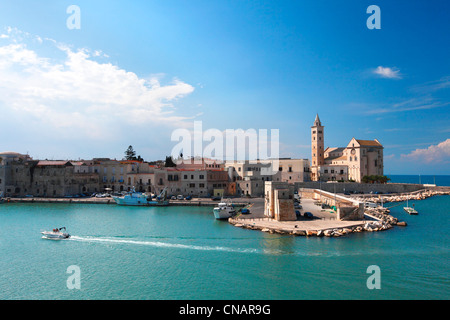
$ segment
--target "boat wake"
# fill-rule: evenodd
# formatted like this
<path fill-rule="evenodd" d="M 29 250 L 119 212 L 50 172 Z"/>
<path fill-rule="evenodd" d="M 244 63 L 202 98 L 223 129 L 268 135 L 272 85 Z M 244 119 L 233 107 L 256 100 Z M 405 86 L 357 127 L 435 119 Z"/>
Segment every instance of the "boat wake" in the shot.
<path fill-rule="evenodd" d="M 135 240 L 123 238 L 99 237 L 93 237 L 87 236 L 83 237 L 77 236 L 71 236 L 70 241 L 74 241 L 96 243 L 94 242 L 102 243 L 115 244 L 136 245 L 157 247 L 164 248 L 174 248 L 194 250 L 207 251 L 221 251 L 226 252 L 249 253 L 262 253 L 262 251 L 257 249 L 247 248 L 235 248 L 219 246 L 211 246 L 191 245 L 158 241 L 153 241 Z"/>

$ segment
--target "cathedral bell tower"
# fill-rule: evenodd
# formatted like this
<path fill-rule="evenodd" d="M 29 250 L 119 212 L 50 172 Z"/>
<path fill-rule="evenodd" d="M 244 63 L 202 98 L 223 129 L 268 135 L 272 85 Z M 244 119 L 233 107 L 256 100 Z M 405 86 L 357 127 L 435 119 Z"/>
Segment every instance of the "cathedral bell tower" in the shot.
<path fill-rule="evenodd" d="M 311 128 L 311 149 L 312 155 L 311 162 L 310 167 L 311 165 L 311 181 L 319 181 L 319 166 L 324 165 L 324 128 L 321 124 L 320 118 L 317 113 L 313 126 Z"/>

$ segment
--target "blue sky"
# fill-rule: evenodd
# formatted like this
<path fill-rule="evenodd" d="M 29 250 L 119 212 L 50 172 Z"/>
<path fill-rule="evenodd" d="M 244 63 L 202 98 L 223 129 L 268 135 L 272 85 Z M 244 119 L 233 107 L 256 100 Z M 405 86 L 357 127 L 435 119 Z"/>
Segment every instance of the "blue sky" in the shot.
<path fill-rule="evenodd" d="M 28 153 L 35 158 L 71 159 L 99 157 L 121 158 L 130 143 L 145 160 L 163 159 L 176 143 L 169 138 L 175 128 L 192 127 L 193 121 L 202 121 L 204 129 L 280 129 L 280 156 L 310 158 L 310 128 L 317 112 L 325 126 L 325 146 L 346 146 L 353 136 L 358 139 L 378 139 L 385 147 L 385 174 L 450 174 L 450 38 L 449 3 L 442 1 L 179 1 L 170 0 L 140 1 L 14 1 L 0 2 L 0 109 L 3 115 L 0 150 Z M 377 4 L 381 10 L 381 30 L 369 30 L 366 25 L 368 5 Z M 80 7 L 81 29 L 67 29 L 67 9 L 72 3 Z"/>

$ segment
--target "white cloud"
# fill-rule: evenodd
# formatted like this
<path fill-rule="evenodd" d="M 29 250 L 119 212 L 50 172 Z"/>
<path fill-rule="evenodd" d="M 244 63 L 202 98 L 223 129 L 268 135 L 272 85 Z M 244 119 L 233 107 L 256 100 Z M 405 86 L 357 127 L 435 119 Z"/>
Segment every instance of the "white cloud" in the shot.
<path fill-rule="evenodd" d="M 402 155 L 402 158 L 421 162 L 430 163 L 450 163 L 450 139 L 448 139 L 436 145 L 432 145 L 425 149 L 417 149 L 406 155 Z"/>
<path fill-rule="evenodd" d="M 378 66 L 377 68 L 373 70 L 373 74 L 374 73 L 382 77 L 383 78 L 396 79 L 400 79 L 402 78 L 399 70 L 393 68 Z"/>
<path fill-rule="evenodd" d="M 107 62 L 100 62 L 96 60 L 109 58 L 100 50 L 91 51 L 86 49 L 74 50 L 53 40 L 32 35 L 9 27 L 7 37 L 2 36 L 0 44 L 0 107 L 12 114 L 18 115 L 29 120 L 39 128 L 45 128 L 56 134 L 71 134 L 76 133 L 83 136 L 101 138 L 124 127 L 131 126 L 148 127 L 154 125 L 164 125 L 170 127 L 189 126 L 185 121 L 193 117 L 180 116 L 176 111 L 175 102 L 193 92 L 195 87 L 176 78 L 163 85 L 161 75 L 145 78 Z M 52 57 L 44 56 L 39 54 L 41 47 L 46 45 L 47 54 L 50 47 Z"/>
<path fill-rule="evenodd" d="M 389 105 L 385 105 L 377 106 L 374 105 L 365 107 L 366 111 L 366 114 L 370 115 L 379 114 L 383 114 L 401 112 L 407 112 L 440 108 L 448 106 L 450 102 L 442 102 L 431 96 L 414 98 L 413 98 Z"/>
<path fill-rule="evenodd" d="M 445 76 L 438 80 L 425 83 L 421 85 L 416 86 L 412 88 L 414 92 L 415 91 L 419 93 L 429 93 L 434 92 L 445 89 L 449 89 L 450 87 L 450 76 Z"/>

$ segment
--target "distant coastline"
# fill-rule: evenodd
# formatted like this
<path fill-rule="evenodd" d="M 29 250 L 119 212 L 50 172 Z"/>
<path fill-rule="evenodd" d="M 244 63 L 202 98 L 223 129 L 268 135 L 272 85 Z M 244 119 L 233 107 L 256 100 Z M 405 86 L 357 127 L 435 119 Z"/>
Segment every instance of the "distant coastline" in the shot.
<path fill-rule="evenodd" d="M 435 184 L 438 186 L 450 186 L 450 175 L 401 175 L 387 174 L 387 177 L 392 179 L 388 182 L 395 183 L 426 184 Z"/>

